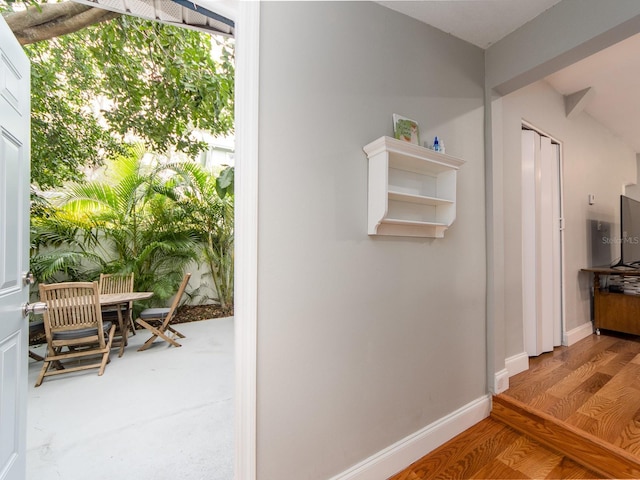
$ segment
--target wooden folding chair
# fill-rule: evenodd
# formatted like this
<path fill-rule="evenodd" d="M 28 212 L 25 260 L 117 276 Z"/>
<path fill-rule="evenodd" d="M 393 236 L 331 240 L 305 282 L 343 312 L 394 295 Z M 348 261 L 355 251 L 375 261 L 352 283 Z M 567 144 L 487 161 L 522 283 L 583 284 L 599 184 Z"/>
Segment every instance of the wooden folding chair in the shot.
<path fill-rule="evenodd" d="M 119 357 L 123 357 L 124 347 L 128 344 L 127 339 L 129 328 L 135 336 L 135 328 L 132 317 L 132 301 L 122 305 L 117 305 L 103 306 L 102 309 L 103 320 L 117 321 L 116 337 L 120 337 L 120 342 Z M 123 293 L 134 292 L 134 272 L 125 275 L 111 274 L 105 274 L 101 273 L 99 279 L 99 288 L 100 294 Z"/>
<path fill-rule="evenodd" d="M 152 335 L 137 351 L 143 351 L 150 347 L 153 342 L 159 337 L 174 346 L 178 347 L 182 346 L 175 339 L 175 337 L 184 338 L 186 337 L 169 325 L 175 314 L 181 298 L 190 279 L 191 273 L 186 273 L 170 307 L 160 308 L 151 308 L 143 310 L 136 321 L 141 326 L 151 331 Z M 166 332 L 172 332 L 173 338 L 169 337 Z"/>
<path fill-rule="evenodd" d="M 109 355 L 115 331 L 115 325 L 110 322 L 103 323 L 97 282 L 69 282 L 49 285 L 40 284 L 40 300 L 48 305 L 43 315 L 47 346 L 47 354 L 43 361 L 43 366 L 35 386 L 40 386 L 44 377 L 99 367 L 98 375 L 102 375 L 109 360 Z M 87 364 L 80 361 L 97 356 L 99 361 Z"/>

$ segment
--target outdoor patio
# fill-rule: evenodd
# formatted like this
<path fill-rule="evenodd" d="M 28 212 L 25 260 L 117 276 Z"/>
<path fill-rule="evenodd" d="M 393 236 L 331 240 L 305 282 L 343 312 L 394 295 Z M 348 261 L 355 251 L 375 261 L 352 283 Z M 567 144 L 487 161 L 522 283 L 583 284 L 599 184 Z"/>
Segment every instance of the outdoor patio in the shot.
<path fill-rule="evenodd" d="M 46 378 L 40 387 L 33 388 L 42 363 L 29 359 L 29 384 L 27 442 L 27 479 L 34 480 L 136 479 L 229 480 L 233 479 L 233 458 L 234 326 L 233 317 L 181 324 L 175 327 L 187 337 L 180 340 L 182 348 L 169 347 L 165 341 L 157 340 L 151 348 L 142 352 L 135 351 L 151 335 L 145 330 L 130 338 L 123 357 L 118 358 L 117 349 L 113 349 L 104 375 L 99 377 L 95 369 Z M 42 355 L 46 349 L 42 346 L 32 350 Z"/>

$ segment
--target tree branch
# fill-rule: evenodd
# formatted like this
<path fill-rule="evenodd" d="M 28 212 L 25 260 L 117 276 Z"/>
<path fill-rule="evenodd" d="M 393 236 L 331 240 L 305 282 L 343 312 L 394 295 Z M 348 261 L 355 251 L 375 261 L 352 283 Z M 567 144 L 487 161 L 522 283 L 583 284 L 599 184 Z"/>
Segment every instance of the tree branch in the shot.
<path fill-rule="evenodd" d="M 69 1 L 69 2 L 42 4 L 38 7 L 32 6 L 23 11 L 6 14 L 4 17 L 12 31 L 22 45 L 38 42 L 74 32 L 91 25 L 110 20 L 117 17 L 121 14 Z"/>

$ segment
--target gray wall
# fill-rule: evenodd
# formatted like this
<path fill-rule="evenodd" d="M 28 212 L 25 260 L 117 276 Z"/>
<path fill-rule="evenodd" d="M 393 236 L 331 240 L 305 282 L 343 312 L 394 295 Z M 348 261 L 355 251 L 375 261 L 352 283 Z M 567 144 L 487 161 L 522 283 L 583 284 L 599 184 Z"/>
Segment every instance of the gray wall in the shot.
<path fill-rule="evenodd" d="M 591 265 L 590 240 L 590 220 L 598 220 L 613 224 L 613 234 L 618 237 L 619 195 L 625 191 L 623 186 L 636 181 L 636 156 L 632 150 L 587 114 L 583 113 L 571 120 L 566 118 L 563 97 L 544 81 L 540 81 L 502 98 L 504 170 L 505 267 L 505 297 L 507 357 L 523 352 L 522 299 L 521 170 L 521 127 L 523 119 L 562 142 L 564 185 L 565 246 L 564 250 L 566 330 L 570 330 L 590 321 L 590 279 L 588 274 L 580 273 L 580 269 Z M 588 205 L 588 194 L 595 194 L 595 205 Z M 613 252 L 614 257 L 619 254 L 619 245 Z"/>
<path fill-rule="evenodd" d="M 484 152 L 483 137 L 483 50 L 372 2 L 264 2 L 261 6 L 260 75 L 258 373 L 257 391 L 258 475 L 259 480 L 327 479 L 486 393 Z M 446 141 L 447 153 L 467 160 L 458 175 L 458 218 L 442 240 L 367 236 L 367 161 L 361 147 L 380 136 L 392 134 L 392 112 L 418 120 L 423 141 L 437 135 Z"/>

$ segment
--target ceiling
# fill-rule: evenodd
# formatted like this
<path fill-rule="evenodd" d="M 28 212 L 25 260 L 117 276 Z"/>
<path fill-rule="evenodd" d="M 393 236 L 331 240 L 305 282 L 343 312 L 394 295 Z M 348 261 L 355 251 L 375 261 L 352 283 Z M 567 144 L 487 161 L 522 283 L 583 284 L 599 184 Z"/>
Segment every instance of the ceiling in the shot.
<path fill-rule="evenodd" d="M 590 92 L 585 98 L 584 111 L 606 127 L 615 135 L 619 137 L 636 152 L 640 154 L 640 89 L 637 82 L 640 76 L 640 35 L 636 35 L 549 76 L 545 79 L 562 95 L 568 96 L 589 88 Z M 556 4 L 561 0 L 425 0 L 421 1 L 382 1 L 378 3 L 424 22 L 452 35 L 485 49 Z"/>
<path fill-rule="evenodd" d="M 560 1 L 560 0 L 424 0 L 422 1 L 380 1 L 379 3 L 391 9 L 417 19 L 421 21 L 485 49 L 489 46 L 520 27 Z"/>

